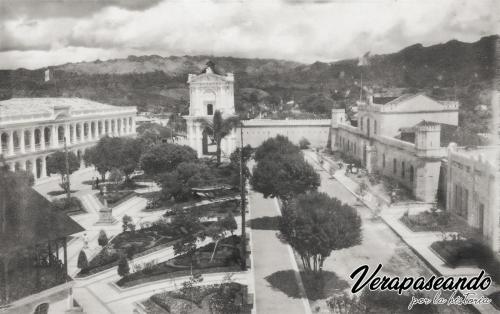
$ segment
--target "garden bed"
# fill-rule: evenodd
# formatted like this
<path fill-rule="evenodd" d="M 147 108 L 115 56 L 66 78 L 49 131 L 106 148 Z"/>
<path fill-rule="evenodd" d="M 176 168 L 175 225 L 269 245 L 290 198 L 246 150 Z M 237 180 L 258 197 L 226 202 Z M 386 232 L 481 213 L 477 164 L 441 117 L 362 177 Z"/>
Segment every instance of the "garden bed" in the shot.
<path fill-rule="evenodd" d="M 251 314 L 252 304 L 247 304 L 248 297 L 247 286 L 231 282 L 215 285 L 201 286 L 197 286 L 189 288 L 183 288 L 179 290 L 160 293 L 152 295 L 150 298 L 142 303 L 148 314 L 178 313 L 193 314 L 235 313 L 242 314 Z M 213 311 L 213 307 L 217 307 L 219 311 Z"/>
<path fill-rule="evenodd" d="M 125 276 L 118 281 L 117 285 L 121 287 L 129 287 L 148 282 L 166 279 L 175 277 L 190 276 L 193 272 L 200 273 L 234 272 L 240 270 L 239 257 L 239 236 L 232 235 L 219 241 L 214 259 L 210 261 L 215 244 L 211 243 L 197 249 L 193 257 L 193 264 L 191 270 L 191 257 L 185 254 L 177 256 L 170 260 L 154 265 L 149 265 L 143 269 Z"/>
<path fill-rule="evenodd" d="M 62 195 L 67 194 L 67 192 L 63 190 L 53 190 L 55 191 L 51 191 L 47 193 L 47 195 L 52 196 L 58 196 Z M 71 190 L 70 193 L 75 193 L 78 191 L 76 190 Z"/>
<path fill-rule="evenodd" d="M 78 277 L 85 277 L 113 267 L 117 265 L 120 256 L 125 255 L 130 258 L 142 256 L 172 245 L 182 236 L 178 235 L 162 233 L 153 227 L 138 230 L 134 232 L 128 231 L 120 233 L 109 242 L 105 249 L 102 249 L 93 259 L 89 261 L 89 266 L 78 273 Z"/>
<path fill-rule="evenodd" d="M 227 216 L 231 212 L 235 216 L 240 215 L 240 205 L 239 200 L 228 200 L 223 202 L 204 204 L 196 206 L 196 203 L 189 206 L 188 205 L 186 209 L 196 216 L 201 216 L 209 218 L 223 218 Z M 183 208 L 178 206 L 170 211 L 167 211 L 164 215 L 165 217 L 175 215 L 176 208 Z"/>
<path fill-rule="evenodd" d="M 57 210 L 65 213 L 69 215 L 81 214 L 86 212 L 80 200 L 76 197 L 71 197 L 69 200 L 66 198 L 57 199 L 53 201 L 52 202 L 53 207 Z"/>
<path fill-rule="evenodd" d="M 459 240 L 437 241 L 431 244 L 431 249 L 446 262 L 446 264 L 453 268 L 463 266 L 476 266 L 485 270 L 492 278 L 496 283 L 500 283 L 500 261 L 496 259 L 494 253 L 484 244 L 473 239 L 468 239 L 466 240 Z"/>
<path fill-rule="evenodd" d="M 103 205 L 104 203 L 104 199 L 105 197 L 109 208 L 113 208 L 117 206 L 126 201 L 134 196 L 135 196 L 135 192 L 132 190 L 128 190 L 124 191 L 108 191 L 106 197 L 100 194 L 101 193 L 96 194 L 99 200 Z"/>

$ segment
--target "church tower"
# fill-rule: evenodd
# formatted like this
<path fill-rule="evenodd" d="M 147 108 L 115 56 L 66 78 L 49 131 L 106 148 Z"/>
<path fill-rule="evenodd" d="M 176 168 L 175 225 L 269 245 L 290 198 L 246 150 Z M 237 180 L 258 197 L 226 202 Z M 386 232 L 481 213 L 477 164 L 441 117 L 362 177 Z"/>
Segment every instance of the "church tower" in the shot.
<path fill-rule="evenodd" d="M 210 137 L 206 133 L 203 126 L 203 121 L 212 122 L 214 113 L 220 111 L 224 119 L 235 115 L 234 98 L 234 76 L 231 72 L 223 75 L 217 73 L 213 62 L 209 61 L 206 67 L 201 74 L 189 74 L 188 77 L 190 106 L 189 107 L 189 115 L 184 117 L 187 122 L 187 140 L 190 147 L 197 151 L 198 157 L 213 154 L 213 149 Z M 236 148 L 236 138 L 235 129 L 234 131 L 223 139 L 221 145 L 222 157 L 228 157 Z"/>

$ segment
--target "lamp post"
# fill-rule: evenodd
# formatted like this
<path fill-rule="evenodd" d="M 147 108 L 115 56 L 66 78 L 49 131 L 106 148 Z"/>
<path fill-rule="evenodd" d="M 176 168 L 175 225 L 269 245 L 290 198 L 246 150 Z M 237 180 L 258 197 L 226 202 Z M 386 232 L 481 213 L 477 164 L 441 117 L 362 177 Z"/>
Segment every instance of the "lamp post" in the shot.
<path fill-rule="evenodd" d="M 246 228 L 245 224 L 246 214 L 246 189 L 245 184 L 246 186 L 246 178 L 244 177 L 243 158 L 243 123 L 240 122 L 240 166 L 240 187 L 241 209 L 241 222 L 242 228 L 240 248 L 241 266 L 242 270 L 246 270 Z"/>

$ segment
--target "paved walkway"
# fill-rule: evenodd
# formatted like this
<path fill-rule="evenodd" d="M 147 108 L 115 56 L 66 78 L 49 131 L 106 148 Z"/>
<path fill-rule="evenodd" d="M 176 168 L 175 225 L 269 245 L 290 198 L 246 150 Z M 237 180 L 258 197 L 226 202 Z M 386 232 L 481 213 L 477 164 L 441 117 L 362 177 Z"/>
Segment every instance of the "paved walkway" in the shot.
<path fill-rule="evenodd" d="M 308 300 L 304 298 L 299 299 L 289 297 L 284 293 L 272 287 L 265 278 L 279 271 L 294 270 L 298 272 L 298 268 L 291 248 L 288 244 L 282 243 L 276 236 L 277 231 L 273 230 L 261 230 L 251 229 L 251 244 L 252 248 L 256 299 L 255 309 L 258 314 L 296 314 L 311 313 Z M 251 219 L 263 217 L 274 217 L 280 215 L 277 203 L 275 199 L 264 199 L 260 193 L 250 191 L 249 196 L 249 204 L 251 212 Z"/>

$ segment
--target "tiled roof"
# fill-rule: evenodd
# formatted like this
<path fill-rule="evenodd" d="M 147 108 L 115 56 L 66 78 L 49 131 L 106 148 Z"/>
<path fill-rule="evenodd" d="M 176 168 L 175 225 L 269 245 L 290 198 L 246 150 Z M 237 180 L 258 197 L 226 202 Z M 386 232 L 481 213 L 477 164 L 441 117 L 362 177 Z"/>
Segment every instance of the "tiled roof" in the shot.
<path fill-rule="evenodd" d="M 56 210 L 49 201 L 33 189 L 29 187 L 22 191 L 23 199 L 18 207 L 14 209 L 15 215 L 9 215 L 9 220 L 6 226 L 6 232 L 0 234 L 0 244 L 1 250 L 0 255 L 9 254 L 14 251 L 40 243 L 65 237 L 80 232 L 84 230 L 81 226 L 70 218 L 65 214 Z M 7 203 L 7 206 L 12 207 L 12 204 Z"/>
<path fill-rule="evenodd" d="M 0 101 L 0 117 L 15 116 L 25 114 L 49 114 L 53 112 L 54 108 L 61 107 L 70 107 L 70 111 L 87 111 L 85 110 L 113 111 L 118 110 L 123 107 L 114 106 L 93 101 L 81 98 L 48 98 L 13 98 L 6 100 Z"/>

